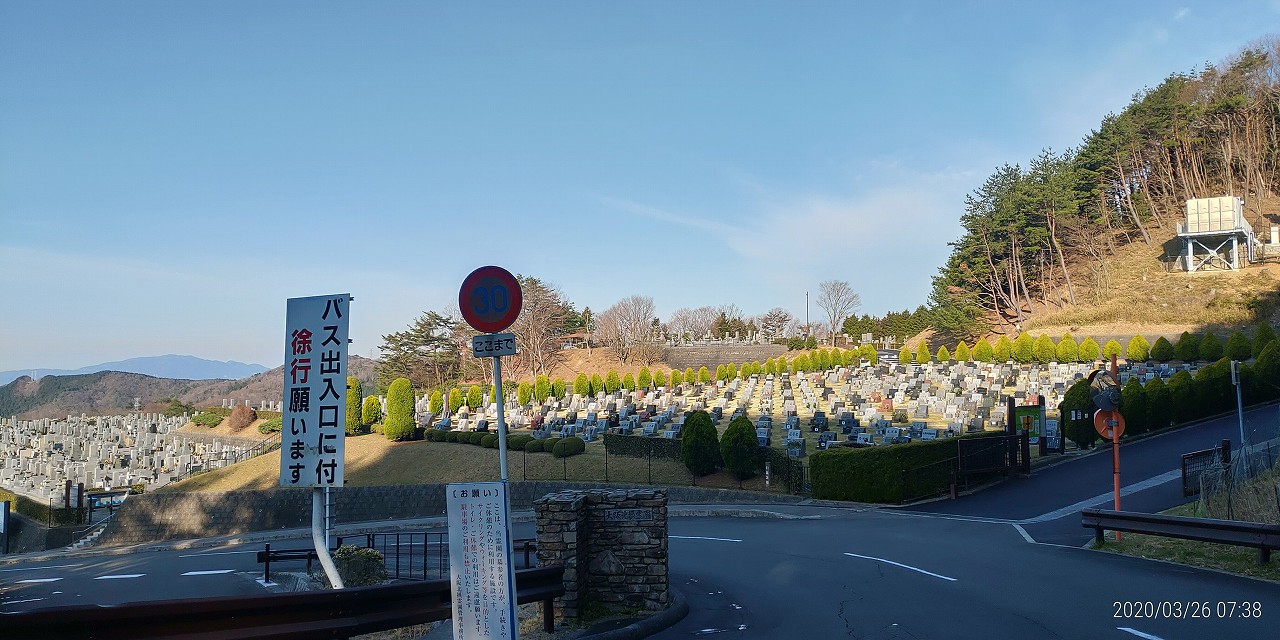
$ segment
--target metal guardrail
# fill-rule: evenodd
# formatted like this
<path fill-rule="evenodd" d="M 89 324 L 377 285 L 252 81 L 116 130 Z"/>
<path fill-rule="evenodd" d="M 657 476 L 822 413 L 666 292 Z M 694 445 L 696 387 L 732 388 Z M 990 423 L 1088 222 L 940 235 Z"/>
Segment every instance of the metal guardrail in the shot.
<path fill-rule="evenodd" d="M 92 605 L 48 608 L 2 616 L 3 637 L 7 640 L 92 638 L 100 640 L 203 638 L 208 640 L 341 638 L 447 619 L 452 615 L 450 582 L 446 580 L 309 592 L 157 601 L 101 607 Z M 516 599 L 519 604 L 541 602 L 544 630 L 553 631 L 553 599 L 564 595 L 563 566 L 516 571 Z"/>
<path fill-rule="evenodd" d="M 1271 550 L 1280 548 L 1280 525 L 1224 520 L 1094 509 L 1083 509 L 1082 514 L 1082 527 L 1095 529 L 1095 542 L 1102 544 L 1104 530 L 1119 531 L 1255 548 L 1259 549 L 1258 564 L 1268 564 Z"/>

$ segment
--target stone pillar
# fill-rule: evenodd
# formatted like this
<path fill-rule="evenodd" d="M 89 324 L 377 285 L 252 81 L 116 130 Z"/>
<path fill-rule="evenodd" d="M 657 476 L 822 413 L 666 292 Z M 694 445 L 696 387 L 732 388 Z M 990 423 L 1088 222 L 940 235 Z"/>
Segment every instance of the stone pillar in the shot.
<path fill-rule="evenodd" d="M 562 565 L 565 569 L 564 578 L 565 594 L 556 604 L 556 611 L 563 618 L 577 618 L 582 613 L 585 577 L 582 573 L 586 567 L 584 537 L 587 522 L 584 492 L 573 491 L 549 494 L 535 501 L 538 546 L 537 553 L 539 566 Z"/>

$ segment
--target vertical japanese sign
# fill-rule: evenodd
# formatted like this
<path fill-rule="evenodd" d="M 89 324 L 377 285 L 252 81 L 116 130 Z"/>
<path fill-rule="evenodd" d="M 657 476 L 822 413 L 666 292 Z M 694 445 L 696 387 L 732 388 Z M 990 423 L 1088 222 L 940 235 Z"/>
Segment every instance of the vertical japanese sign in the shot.
<path fill-rule="evenodd" d="M 509 563 L 508 517 L 505 484 L 501 482 L 452 483 L 446 486 L 454 639 L 461 640 L 517 639 L 513 566 Z"/>
<path fill-rule="evenodd" d="M 343 487 L 346 389 L 350 294 L 288 299 L 286 318 L 282 442 L 281 450 L 280 485 L 294 487 Z"/>

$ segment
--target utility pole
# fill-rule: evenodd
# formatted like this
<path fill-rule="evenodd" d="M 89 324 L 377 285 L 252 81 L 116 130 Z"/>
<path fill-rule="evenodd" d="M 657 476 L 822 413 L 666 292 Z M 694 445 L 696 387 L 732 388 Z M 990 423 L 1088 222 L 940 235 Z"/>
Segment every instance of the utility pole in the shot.
<path fill-rule="evenodd" d="M 1240 379 L 1238 369 L 1239 362 L 1232 359 L 1231 364 L 1231 379 L 1236 391 L 1239 429 L 1240 433 L 1240 448 L 1243 450 L 1247 443 L 1245 437 L 1245 433 L 1243 421 L 1243 415 L 1241 389 Z"/>
<path fill-rule="evenodd" d="M 805 292 L 806 304 L 805 329 L 805 334 L 806 340 L 809 336 L 810 330 L 809 303 L 809 292 L 807 291 Z"/>

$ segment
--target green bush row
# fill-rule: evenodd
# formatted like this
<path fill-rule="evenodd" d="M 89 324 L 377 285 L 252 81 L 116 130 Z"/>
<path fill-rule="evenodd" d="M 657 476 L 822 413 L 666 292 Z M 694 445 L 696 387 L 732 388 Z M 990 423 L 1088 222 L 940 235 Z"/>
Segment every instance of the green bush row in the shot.
<path fill-rule="evenodd" d="M 610 455 L 628 457 L 645 458 L 650 457 L 680 460 L 680 440 L 607 433 L 602 437 L 606 452 Z"/>
<path fill-rule="evenodd" d="M 518 434 L 508 434 L 507 451 L 544 452 L 552 453 L 556 457 L 565 457 L 585 452 L 585 441 L 577 437 L 572 437 L 563 439 L 551 438 L 536 441 L 531 434 L 522 433 Z M 426 431 L 427 441 L 465 443 L 492 449 L 498 449 L 498 435 L 494 432 L 466 432 L 433 430 Z M 558 445 L 566 443 L 563 447 Z"/>
<path fill-rule="evenodd" d="M 932 479 L 923 479 L 902 472 L 958 457 L 957 439 L 952 439 L 913 442 L 900 445 L 860 448 L 836 448 L 814 453 L 810 459 L 810 478 L 813 498 L 880 503 L 900 503 L 905 495 L 921 495 L 946 488 L 932 487 L 907 486 L 917 482 L 938 482 Z M 993 432 L 989 434 L 972 434 L 964 438 L 999 436 L 1004 432 Z"/>

